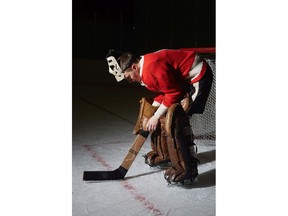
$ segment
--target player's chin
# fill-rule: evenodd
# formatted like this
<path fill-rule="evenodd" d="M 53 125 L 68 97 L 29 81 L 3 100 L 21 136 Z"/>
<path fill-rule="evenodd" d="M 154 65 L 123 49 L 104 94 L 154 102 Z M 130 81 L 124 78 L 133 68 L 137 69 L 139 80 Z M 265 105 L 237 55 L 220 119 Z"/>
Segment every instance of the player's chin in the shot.
<path fill-rule="evenodd" d="M 130 83 L 134 82 L 133 81 L 132 79 L 126 78 L 126 80 Z"/>

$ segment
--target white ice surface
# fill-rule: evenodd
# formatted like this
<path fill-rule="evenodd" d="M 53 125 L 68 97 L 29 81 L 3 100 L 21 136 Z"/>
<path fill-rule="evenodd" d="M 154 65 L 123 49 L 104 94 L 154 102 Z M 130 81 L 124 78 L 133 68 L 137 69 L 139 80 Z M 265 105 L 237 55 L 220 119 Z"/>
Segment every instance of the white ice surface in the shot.
<path fill-rule="evenodd" d="M 125 177 L 125 180 L 117 181 L 89 182 L 82 181 L 83 171 L 90 170 L 112 170 L 118 168 L 136 137 L 131 132 L 135 126 L 129 122 L 136 121 L 138 109 L 138 101 L 140 96 L 130 89 L 111 90 L 100 88 L 87 87 L 77 89 L 77 97 L 73 97 L 73 164 L 73 186 L 72 193 L 73 216 L 93 216 L 97 215 L 114 216 L 135 216 L 162 215 L 181 216 L 185 215 L 198 216 L 215 216 L 215 146 L 198 144 L 198 150 L 197 157 L 201 163 L 198 167 L 199 173 L 198 183 L 186 186 L 172 186 L 167 184 L 163 176 L 164 170 L 149 167 L 145 164 L 142 155 L 150 151 L 150 143 L 148 138 Z M 130 100 L 121 99 L 122 104 L 111 98 L 116 97 L 120 90 L 120 95 L 124 93 L 130 96 Z M 107 96 L 111 100 L 104 102 L 99 99 L 102 90 Z M 113 115 L 114 112 L 121 117 Z M 118 108 L 114 103 L 118 103 Z"/>

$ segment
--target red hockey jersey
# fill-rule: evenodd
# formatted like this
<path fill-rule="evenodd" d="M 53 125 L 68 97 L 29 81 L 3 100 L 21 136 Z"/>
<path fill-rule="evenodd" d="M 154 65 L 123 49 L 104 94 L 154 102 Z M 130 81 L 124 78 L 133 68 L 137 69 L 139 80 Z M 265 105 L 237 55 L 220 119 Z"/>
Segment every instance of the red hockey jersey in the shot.
<path fill-rule="evenodd" d="M 150 90 L 158 93 L 154 100 L 163 105 L 167 107 L 171 106 L 172 104 L 180 101 L 183 96 L 185 92 L 185 85 L 199 81 L 204 74 L 206 69 L 206 64 L 205 60 L 199 71 L 196 75 L 191 76 L 191 70 L 196 56 L 196 52 L 192 51 L 175 50 L 171 50 L 165 49 L 142 56 L 141 76 L 141 80 L 144 85 Z"/>

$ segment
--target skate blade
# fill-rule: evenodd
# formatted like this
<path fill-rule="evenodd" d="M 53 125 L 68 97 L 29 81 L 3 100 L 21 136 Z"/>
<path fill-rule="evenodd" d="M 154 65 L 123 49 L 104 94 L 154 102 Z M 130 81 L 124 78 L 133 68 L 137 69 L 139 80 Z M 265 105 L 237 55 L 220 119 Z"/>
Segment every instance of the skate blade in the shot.
<path fill-rule="evenodd" d="M 193 185 L 197 183 L 198 183 L 198 176 L 193 179 L 189 179 L 179 182 L 172 182 L 167 180 L 168 186 L 180 186 Z"/>
<path fill-rule="evenodd" d="M 160 169 L 167 169 L 167 168 L 172 166 L 171 162 L 167 162 L 167 163 L 158 164 L 154 166 L 150 166 L 153 167 Z"/>

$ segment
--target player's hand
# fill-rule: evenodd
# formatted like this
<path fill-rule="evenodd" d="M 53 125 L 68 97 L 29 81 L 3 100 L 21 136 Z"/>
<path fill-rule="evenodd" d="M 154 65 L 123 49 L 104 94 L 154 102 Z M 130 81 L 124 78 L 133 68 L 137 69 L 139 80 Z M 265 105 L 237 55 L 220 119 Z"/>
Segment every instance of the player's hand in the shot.
<path fill-rule="evenodd" d="M 152 131 L 156 130 L 156 127 L 158 123 L 159 119 L 157 116 L 153 116 L 148 120 L 147 125 L 147 130 L 150 132 L 154 132 Z"/>

